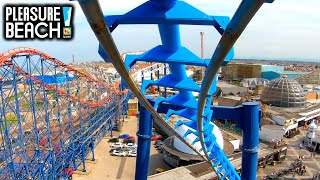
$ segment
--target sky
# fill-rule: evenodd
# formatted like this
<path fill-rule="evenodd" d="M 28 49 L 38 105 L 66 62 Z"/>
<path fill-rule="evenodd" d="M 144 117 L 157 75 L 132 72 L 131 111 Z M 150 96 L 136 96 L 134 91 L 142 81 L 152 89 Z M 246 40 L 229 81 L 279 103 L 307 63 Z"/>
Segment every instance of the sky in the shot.
<path fill-rule="evenodd" d="M 308 0 L 307 2 L 299 0 L 275 0 L 272 4 L 265 3 L 249 24 L 238 40 L 235 45 L 235 58 L 262 59 L 272 59 L 320 61 L 320 49 L 318 44 L 320 41 L 320 15 L 319 10 L 320 4 L 320 0 Z M 42 40 L 8 41 L 3 38 L 3 27 L 0 28 L 0 52 L 16 47 L 30 47 L 38 49 L 66 63 L 70 63 L 74 54 L 75 62 L 80 62 L 96 60 L 102 60 L 97 52 L 98 46 L 98 42 L 86 20 L 77 2 L 70 2 L 66 0 L 28 0 L 28 3 L 54 3 L 58 2 L 71 3 L 75 5 L 74 29 L 75 33 L 72 41 Z M 160 44 L 160 36 L 156 25 L 120 25 L 112 34 L 120 52 L 139 50 L 147 50 Z M 200 56 L 200 33 L 202 30 L 205 34 L 205 57 L 210 59 L 215 49 L 220 37 L 214 27 L 204 26 L 181 26 L 181 36 L 182 44 L 188 48 L 196 54 Z M 232 17 L 241 1 L 239 0 L 184 0 L 188 3 L 209 15 L 220 15 Z M 116 15 L 123 14 L 137 6 L 145 2 L 145 0 L 100 0 L 101 6 L 105 15 Z M 3 25 L 3 5 L 6 3 L 22 3 L 27 1 L 17 0 L 1 0 L 0 5 L 0 24 Z"/>

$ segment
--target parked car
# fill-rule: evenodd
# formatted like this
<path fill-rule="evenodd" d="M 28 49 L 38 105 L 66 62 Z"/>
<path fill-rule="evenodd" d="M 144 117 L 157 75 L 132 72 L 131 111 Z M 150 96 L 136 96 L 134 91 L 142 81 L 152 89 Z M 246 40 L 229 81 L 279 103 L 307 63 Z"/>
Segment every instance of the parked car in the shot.
<path fill-rule="evenodd" d="M 137 151 L 133 150 L 134 151 L 128 151 L 128 156 L 131 157 L 136 157 L 137 155 Z"/>
<path fill-rule="evenodd" d="M 26 137 L 30 136 L 31 132 L 30 130 L 26 131 L 25 131 L 23 136 Z"/>
<path fill-rule="evenodd" d="M 122 148 L 123 146 L 123 144 L 118 142 L 119 143 L 114 143 L 109 147 L 114 148 Z"/>
<path fill-rule="evenodd" d="M 162 146 L 163 144 L 163 142 L 160 142 L 156 144 L 155 147 L 158 148 Z"/>
<path fill-rule="evenodd" d="M 127 150 L 128 151 L 137 151 L 137 147 L 130 147 L 126 148 Z"/>
<path fill-rule="evenodd" d="M 161 173 L 165 171 L 165 169 L 161 168 L 156 168 L 155 173 L 156 174 Z"/>
<path fill-rule="evenodd" d="M 125 139 L 124 138 L 123 143 L 135 143 L 135 140 L 133 139 Z"/>
<path fill-rule="evenodd" d="M 113 131 L 117 131 L 118 129 L 118 127 L 117 126 L 113 126 L 112 129 Z"/>
<path fill-rule="evenodd" d="M 158 135 L 157 134 L 154 127 L 153 129 L 152 127 L 152 136 Z"/>
<path fill-rule="evenodd" d="M 62 178 L 64 179 L 71 180 L 72 178 L 72 174 L 73 176 L 74 172 L 72 168 L 66 167 L 64 171 L 64 173 L 68 176 L 66 178 Z"/>
<path fill-rule="evenodd" d="M 128 148 L 137 147 L 137 145 L 133 143 L 127 143 L 129 144 L 125 144 L 124 147 Z"/>
<path fill-rule="evenodd" d="M 118 138 L 123 139 L 129 137 L 129 134 L 123 134 L 118 137 Z"/>
<path fill-rule="evenodd" d="M 114 150 L 112 153 L 112 155 L 116 156 L 120 156 L 125 157 L 126 156 L 126 152 L 125 152 L 121 150 Z"/>
<path fill-rule="evenodd" d="M 131 139 L 135 140 L 135 137 L 133 136 L 129 136 L 125 138 L 124 139 L 124 140 L 128 140 Z"/>
<path fill-rule="evenodd" d="M 121 151 L 123 151 L 123 148 L 115 148 L 117 149 L 112 149 L 108 152 L 111 153 L 113 153 L 114 150 Z"/>
<path fill-rule="evenodd" d="M 162 136 L 160 135 L 155 135 L 157 136 L 153 136 L 151 139 L 151 141 L 160 140 L 162 139 Z"/>
<path fill-rule="evenodd" d="M 5 147 L 2 143 L 0 146 L 0 151 L 4 151 L 5 149 Z"/>
<path fill-rule="evenodd" d="M 159 144 L 157 143 L 162 142 L 162 140 L 156 140 L 154 143 L 154 145 Z"/>
<path fill-rule="evenodd" d="M 119 142 L 119 138 L 112 138 L 107 141 L 109 142 Z"/>
<path fill-rule="evenodd" d="M 160 146 L 156 149 L 161 153 L 162 153 L 164 149 L 163 146 Z"/>

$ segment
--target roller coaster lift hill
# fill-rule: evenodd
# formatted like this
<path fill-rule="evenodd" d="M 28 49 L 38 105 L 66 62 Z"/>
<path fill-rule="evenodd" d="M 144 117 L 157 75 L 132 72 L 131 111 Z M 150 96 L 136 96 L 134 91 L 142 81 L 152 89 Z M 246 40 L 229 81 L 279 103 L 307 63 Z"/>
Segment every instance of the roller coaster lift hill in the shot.
<path fill-rule="evenodd" d="M 101 8 L 97 0 L 78 0 L 81 7 L 88 21 L 100 44 L 99 53 L 107 63 L 112 63 L 121 76 L 124 84 L 130 89 L 139 100 L 141 106 L 140 113 L 138 136 L 138 154 L 136 164 L 136 172 L 135 179 L 147 179 L 147 173 L 150 149 L 150 138 L 152 122 L 151 118 L 164 127 L 210 164 L 212 168 L 220 179 L 241 179 L 252 180 L 256 179 L 257 157 L 259 146 L 258 136 L 260 115 L 259 104 L 254 102 L 245 103 L 237 107 L 229 107 L 211 106 L 211 98 L 216 89 L 217 72 L 220 67 L 226 65 L 234 56 L 233 46 L 252 18 L 264 3 L 272 3 L 274 0 L 242 0 L 232 19 L 225 16 L 210 16 L 183 1 L 171 0 L 150 0 L 122 15 L 103 15 Z M 119 52 L 111 34 L 121 24 L 154 24 L 158 26 L 162 44 L 153 48 L 141 55 L 122 61 Z M 241 178 L 235 170 L 217 143 L 212 131 L 215 125 L 210 123 L 212 118 L 235 120 L 240 126 L 243 132 L 242 159 L 242 165 Z M 209 62 L 198 57 L 181 44 L 180 37 L 180 25 L 199 25 L 212 26 L 221 34 L 221 38 Z M 144 79 L 140 90 L 131 78 L 128 71 L 137 61 L 164 63 L 169 64 L 171 74 L 167 75 L 156 81 Z M 152 85 L 175 88 L 179 90 L 179 94 L 168 97 L 159 97 L 155 99 L 147 99 L 144 95 L 145 89 Z M 200 87 L 186 75 L 185 65 L 206 66 L 206 72 Z M 179 121 L 172 129 L 166 122 L 171 115 L 177 115 L 189 119 L 190 121 Z M 193 98 L 191 91 L 199 92 L 198 99 Z M 182 132 L 183 125 L 189 127 L 187 131 Z M 158 113 L 168 113 L 164 119 Z M 195 144 L 201 144 L 201 148 L 195 148 Z M 162 84 L 161 79 L 167 82 Z M 190 139 L 191 135 L 196 138 Z"/>

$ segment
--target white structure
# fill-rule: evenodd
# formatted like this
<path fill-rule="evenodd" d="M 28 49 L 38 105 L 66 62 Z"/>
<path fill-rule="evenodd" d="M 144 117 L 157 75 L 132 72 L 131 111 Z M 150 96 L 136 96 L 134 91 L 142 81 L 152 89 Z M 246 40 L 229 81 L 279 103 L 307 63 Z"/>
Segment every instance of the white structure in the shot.
<path fill-rule="evenodd" d="M 180 140 L 176 137 L 174 137 L 174 147 L 180 151 L 185 153 L 190 154 L 197 155 L 197 154 Z M 223 137 L 221 132 L 217 126 L 215 124 L 212 132 L 216 138 L 216 142 L 217 142 L 221 149 L 223 149 Z M 189 129 L 193 131 L 197 131 L 185 125 L 180 125 L 177 130 L 177 131 L 181 136 L 185 136 L 184 135 Z M 188 135 L 185 138 L 188 143 L 192 144 L 193 142 L 193 141 L 198 137 L 193 134 L 192 133 Z M 199 151 L 202 147 L 200 141 L 198 141 L 192 146 Z M 204 155 L 203 151 L 200 153 Z M 212 122 L 211 124 L 213 124 Z"/>
<path fill-rule="evenodd" d="M 307 137 L 310 139 L 315 138 L 317 129 L 318 127 L 314 122 L 313 120 L 313 122 L 309 124 L 309 130 L 307 134 Z"/>
<path fill-rule="evenodd" d="M 318 149 L 319 151 L 320 138 L 318 130 L 318 126 L 314 123 L 314 120 L 313 122 L 309 124 L 309 130 L 306 137 L 307 145 L 309 147 L 313 147 L 315 151 L 317 148 L 318 145 Z M 314 145 L 315 143 L 315 147 Z"/>
<path fill-rule="evenodd" d="M 261 78 L 245 78 L 247 79 L 243 79 L 240 83 L 240 86 L 245 87 L 251 88 L 255 88 L 258 85 L 262 85 L 264 86 L 270 82 L 270 80 Z"/>
<path fill-rule="evenodd" d="M 131 74 L 131 78 L 136 82 L 140 82 L 141 83 L 142 76 L 142 72 L 143 70 L 143 75 L 144 79 L 151 79 L 151 73 L 153 73 L 153 76 L 154 80 L 157 76 L 157 73 L 158 69 L 160 74 L 164 74 L 164 69 L 166 65 L 165 64 L 157 63 L 156 63 L 149 66 L 144 68 L 145 69 L 141 69 L 137 68 L 140 66 L 135 67 L 138 69 L 132 69 L 133 72 L 134 70 L 134 74 Z M 170 70 L 168 67 L 167 69 L 167 74 L 171 73 L 170 72 Z"/>

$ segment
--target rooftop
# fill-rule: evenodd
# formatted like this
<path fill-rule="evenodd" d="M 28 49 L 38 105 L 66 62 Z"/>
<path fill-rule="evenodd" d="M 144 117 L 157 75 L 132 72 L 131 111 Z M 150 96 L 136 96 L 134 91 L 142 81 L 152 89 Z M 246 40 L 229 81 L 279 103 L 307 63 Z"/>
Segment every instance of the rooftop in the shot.
<path fill-rule="evenodd" d="M 282 77 L 273 80 L 265 86 L 261 95 L 261 101 L 266 104 L 269 104 L 273 106 L 286 107 L 302 107 L 304 106 L 306 102 L 306 98 L 303 89 L 299 83 L 295 80 L 291 79 L 289 79 L 286 77 Z"/>
<path fill-rule="evenodd" d="M 292 74 L 299 75 L 303 75 L 308 73 L 310 72 L 303 72 L 289 71 L 273 71 L 276 72 L 282 75 L 287 75 Z"/>
<path fill-rule="evenodd" d="M 291 119 L 295 119 L 299 121 L 302 120 L 307 120 L 312 117 L 316 115 L 320 114 L 320 104 L 316 104 L 308 107 L 298 107 L 294 108 L 270 106 L 267 105 L 267 111 L 272 114 L 276 117 L 283 120 Z"/>

